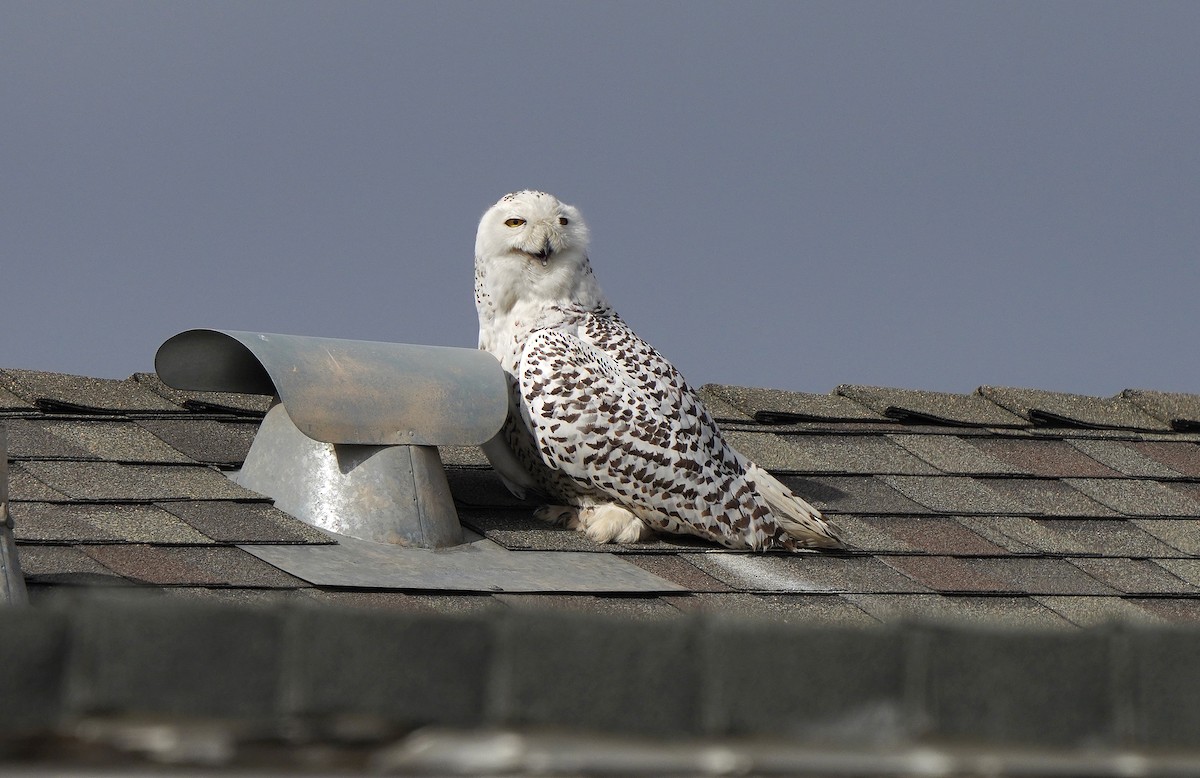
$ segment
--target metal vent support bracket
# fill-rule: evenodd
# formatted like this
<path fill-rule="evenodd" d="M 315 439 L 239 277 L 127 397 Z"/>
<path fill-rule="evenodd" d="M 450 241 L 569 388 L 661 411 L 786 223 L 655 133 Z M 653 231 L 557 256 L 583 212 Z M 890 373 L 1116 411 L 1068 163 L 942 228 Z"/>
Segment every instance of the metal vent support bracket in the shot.
<path fill-rule="evenodd" d="M 505 378 L 496 360 L 484 352 L 468 349 L 202 329 L 183 332 L 164 342 L 155 358 L 156 371 L 167 385 L 186 390 L 268 394 L 277 398 L 259 429 L 237 482 L 274 499 L 280 508 L 317 527 L 363 540 L 432 549 L 462 543 L 462 534 L 436 445 L 479 445 L 494 436 L 508 414 Z"/>

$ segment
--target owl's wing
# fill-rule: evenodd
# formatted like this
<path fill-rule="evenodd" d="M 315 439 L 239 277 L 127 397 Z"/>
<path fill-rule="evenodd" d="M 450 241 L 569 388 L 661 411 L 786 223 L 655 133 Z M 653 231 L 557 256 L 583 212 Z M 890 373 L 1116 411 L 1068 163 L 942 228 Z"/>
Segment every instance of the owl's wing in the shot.
<path fill-rule="evenodd" d="M 517 378 L 523 416 L 547 464 L 581 483 L 604 493 L 658 530 L 690 532 L 733 547 L 763 548 L 792 545 L 759 499 L 746 473 L 747 462 L 724 441 L 714 421 L 674 367 L 616 318 L 591 317 L 579 335 L 552 330 L 538 332 L 526 343 Z"/>

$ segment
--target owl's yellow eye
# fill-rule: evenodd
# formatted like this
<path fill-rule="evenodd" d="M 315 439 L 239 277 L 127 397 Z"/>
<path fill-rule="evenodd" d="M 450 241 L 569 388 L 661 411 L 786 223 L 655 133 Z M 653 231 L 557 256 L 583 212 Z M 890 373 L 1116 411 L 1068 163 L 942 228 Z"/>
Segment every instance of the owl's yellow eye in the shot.
<path fill-rule="evenodd" d="M 558 222 L 559 220 L 559 224 L 564 226 L 568 225 L 569 221 L 567 218 L 563 217 L 559 217 Z"/>
<path fill-rule="evenodd" d="M 510 227 L 517 227 L 525 224 L 525 220 L 520 218 L 510 218 L 505 221 L 506 225 Z"/>

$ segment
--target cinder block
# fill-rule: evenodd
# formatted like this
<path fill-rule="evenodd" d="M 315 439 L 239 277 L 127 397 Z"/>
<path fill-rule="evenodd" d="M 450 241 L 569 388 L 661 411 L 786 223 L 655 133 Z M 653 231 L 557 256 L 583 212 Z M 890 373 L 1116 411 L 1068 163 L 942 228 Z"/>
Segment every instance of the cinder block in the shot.
<path fill-rule="evenodd" d="M 71 695 L 73 709 L 82 713 L 154 714 L 256 720 L 274 717 L 279 705 L 283 642 L 283 620 L 280 611 L 141 598 L 126 600 L 103 599 L 71 609 L 73 624 Z"/>
<path fill-rule="evenodd" d="M 653 735 L 683 735 L 700 732 L 698 663 L 696 634 L 689 620 L 653 621 L 631 620 L 549 611 L 515 611 L 497 620 L 498 643 L 493 665 L 489 719 L 497 725 L 525 725 Z"/>
<path fill-rule="evenodd" d="M 1083 744 L 1111 744 L 1118 734 L 1110 633 L 1103 631 L 1059 632 L 1010 631 L 962 628 L 931 630 L 923 659 L 926 674 L 927 709 L 934 737 L 966 738 L 997 743 L 1074 747 Z"/>
<path fill-rule="evenodd" d="M 705 706 L 708 728 L 716 733 L 742 735 L 770 734 L 808 741 L 863 744 L 896 742 L 909 732 L 904 709 L 906 659 L 904 637 L 899 630 L 788 626 L 717 621 L 706 631 L 704 657 L 706 684 Z"/>
<path fill-rule="evenodd" d="M 59 614 L 42 612 L 24 608 L 2 608 L 0 612 L 0 737 L 33 734 L 44 731 L 55 724 L 64 710 L 63 694 L 67 652 L 67 620 Z"/>
<path fill-rule="evenodd" d="M 1134 630 L 1126 635 L 1130 658 L 1134 728 L 1135 736 L 1142 744 L 1159 747 L 1200 747 L 1200 631 L 1195 628 L 1160 629 L 1147 627 Z"/>
<path fill-rule="evenodd" d="M 292 713 L 310 717 L 346 715 L 374 717 L 390 723 L 407 726 L 427 725 L 472 726 L 481 721 L 493 632 L 484 618 L 414 613 L 386 613 L 315 606 L 299 609 L 293 614 L 289 632 L 291 661 L 288 683 L 292 691 Z"/>

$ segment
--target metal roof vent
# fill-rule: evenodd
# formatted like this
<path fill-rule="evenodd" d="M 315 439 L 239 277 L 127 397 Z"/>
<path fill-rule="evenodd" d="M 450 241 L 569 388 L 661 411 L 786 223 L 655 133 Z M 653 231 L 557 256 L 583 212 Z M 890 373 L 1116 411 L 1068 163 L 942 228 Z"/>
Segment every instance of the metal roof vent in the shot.
<path fill-rule="evenodd" d="M 437 445 L 478 445 L 488 440 L 501 428 L 507 413 L 506 380 L 495 358 L 478 350 L 204 329 L 178 333 L 159 348 L 154 361 L 158 375 L 167 385 L 186 390 L 268 394 L 277 398 L 262 423 L 236 482 L 274 499 L 279 508 L 315 526 L 362 540 L 435 549 L 462 543 L 462 533 L 439 455 Z"/>
<path fill-rule="evenodd" d="M 6 440 L 6 431 L 0 426 L 0 604 L 24 604 L 28 602 L 26 589 L 17 554 L 12 521 L 8 508 L 8 466 Z"/>

